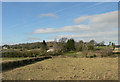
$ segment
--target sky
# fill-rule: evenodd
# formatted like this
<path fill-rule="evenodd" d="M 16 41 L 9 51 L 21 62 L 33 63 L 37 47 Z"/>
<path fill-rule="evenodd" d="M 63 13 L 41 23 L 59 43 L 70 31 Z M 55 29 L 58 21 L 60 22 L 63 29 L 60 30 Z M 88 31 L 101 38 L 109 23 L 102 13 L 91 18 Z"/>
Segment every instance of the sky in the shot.
<path fill-rule="evenodd" d="M 116 43 L 117 45 L 118 41 L 118 3 L 116 2 L 3 2 L 2 5 L 2 43 L 5 44 L 27 43 L 36 42 L 45 40 L 48 41 L 52 41 L 56 38 L 58 40 L 63 37 L 72 38 L 73 38 L 77 41 L 81 40 L 85 41 L 89 41 L 93 39 L 98 42 L 104 41 L 107 43 L 110 41 Z"/>
<path fill-rule="evenodd" d="M 0 0 L 3 2 L 119 2 L 119 0 Z"/>

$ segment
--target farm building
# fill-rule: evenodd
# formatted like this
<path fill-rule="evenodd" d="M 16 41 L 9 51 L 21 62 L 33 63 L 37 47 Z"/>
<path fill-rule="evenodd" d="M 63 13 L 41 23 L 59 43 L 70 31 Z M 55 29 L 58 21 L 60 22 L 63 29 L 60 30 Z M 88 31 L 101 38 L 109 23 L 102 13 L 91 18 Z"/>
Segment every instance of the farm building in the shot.
<path fill-rule="evenodd" d="M 120 45 L 115 45 L 115 47 L 113 51 L 114 52 L 120 52 Z"/>

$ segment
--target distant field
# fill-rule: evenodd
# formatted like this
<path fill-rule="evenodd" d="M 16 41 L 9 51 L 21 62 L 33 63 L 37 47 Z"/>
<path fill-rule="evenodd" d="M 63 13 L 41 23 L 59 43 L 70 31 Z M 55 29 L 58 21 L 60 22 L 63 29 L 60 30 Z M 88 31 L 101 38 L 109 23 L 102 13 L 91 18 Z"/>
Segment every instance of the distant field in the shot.
<path fill-rule="evenodd" d="M 113 46 L 98 46 L 100 47 L 95 47 L 95 49 L 104 49 L 109 48 L 113 48 Z"/>
<path fill-rule="evenodd" d="M 30 59 L 28 58 L 2 58 L 0 59 L 1 61 L 0 62 L 6 62 L 19 60 Z"/>
<path fill-rule="evenodd" d="M 38 62 L 34 64 L 29 65 L 22 67 L 14 69 L 14 70 L 3 72 L 2 76 L 3 80 L 65 80 L 84 80 L 118 80 L 118 58 L 70 58 L 64 58 L 59 57 L 55 58 L 49 59 L 42 61 Z"/>

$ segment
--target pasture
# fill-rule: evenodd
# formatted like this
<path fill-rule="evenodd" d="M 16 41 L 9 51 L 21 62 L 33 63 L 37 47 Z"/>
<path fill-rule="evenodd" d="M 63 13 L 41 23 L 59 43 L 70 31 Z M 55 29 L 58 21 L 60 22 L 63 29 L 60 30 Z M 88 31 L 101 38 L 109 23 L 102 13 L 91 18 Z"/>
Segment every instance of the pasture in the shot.
<path fill-rule="evenodd" d="M 118 60 L 117 56 L 116 58 L 78 58 L 68 57 L 64 58 L 60 57 L 56 57 L 54 58 L 53 58 L 38 62 L 37 63 L 28 65 L 4 72 L 3 71 L 2 78 L 4 80 L 118 80 Z"/>
<path fill-rule="evenodd" d="M 5 62 L 14 61 L 27 59 L 30 59 L 30 57 L 28 58 L 23 58 L 25 57 L 21 58 L 23 57 L 19 58 L 1 58 L 1 60 L 0 58 L 1 62 Z"/>

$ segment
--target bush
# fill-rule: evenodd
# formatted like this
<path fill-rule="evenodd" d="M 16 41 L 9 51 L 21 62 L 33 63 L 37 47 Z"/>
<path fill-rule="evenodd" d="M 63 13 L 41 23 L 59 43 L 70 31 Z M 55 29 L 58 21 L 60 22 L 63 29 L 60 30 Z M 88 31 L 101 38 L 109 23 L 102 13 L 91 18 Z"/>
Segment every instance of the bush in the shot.
<path fill-rule="evenodd" d="M 94 55 L 88 56 L 91 58 L 92 58 L 96 57 L 95 53 Z"/>
<path fill-rule="evenodd" d="M 83 50 L 83 54 L 82 57 L 91 58 L 97 57 L 96 54 L 92 53 L 94 52 L 92 51 L 85 50 L 84 52 Z"/>
<path fill-rule="evenodd" d="M 112 49 L 104 49 L 101 53 L 101 57 L 108 57 L 113 56 Z"/>
<path fill-rule="evenodd" d="M 88 45 L 88 50 L 94 50 L 94 45 L 88 44 L 87 47 Z"/>
<path fill-rule="evenodd" d="M 6 52 L 2 53 L 2 57 L 35 57 L 39 55 L 41 53 L 39 51 L 33 50 L 31 51 L 14 51 Z"/>

